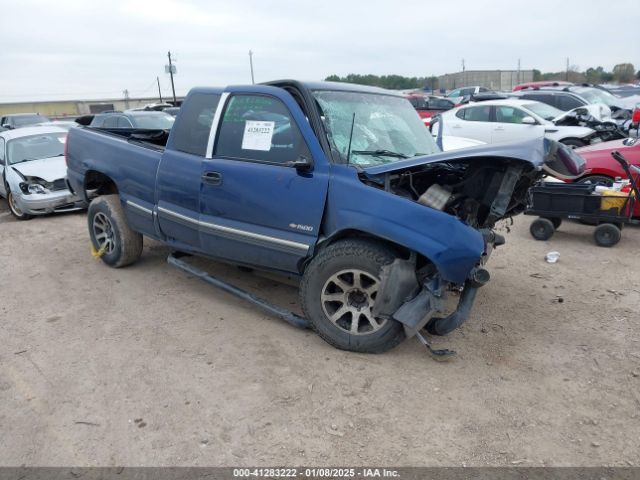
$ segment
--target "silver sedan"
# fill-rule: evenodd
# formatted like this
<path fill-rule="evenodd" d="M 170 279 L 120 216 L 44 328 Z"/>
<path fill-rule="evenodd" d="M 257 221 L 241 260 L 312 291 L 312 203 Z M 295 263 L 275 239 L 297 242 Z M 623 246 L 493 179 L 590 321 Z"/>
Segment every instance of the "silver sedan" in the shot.
<path fill-rule="evenodd" d="M 7 131 L 0 133 L 0 196 L 7 198 L 11 213 L 18 219 L 27 220 L 36 215 L 75 210 L 86 208 L 86 204 L 77 196 L 70 192 L 66 180 L 66 165 L 64 157 L 64 149 L 67 133 L 63 128 L 47 126 L 36 126 Z"/>

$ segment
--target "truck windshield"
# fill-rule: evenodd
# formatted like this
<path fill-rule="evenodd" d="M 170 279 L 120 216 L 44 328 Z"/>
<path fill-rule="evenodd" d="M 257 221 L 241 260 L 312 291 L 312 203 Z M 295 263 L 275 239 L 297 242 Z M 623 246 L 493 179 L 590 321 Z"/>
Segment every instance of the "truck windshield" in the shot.
<path fill-rule="evenodd" d="M 404 98 L 390 95 L 339 91 L 317 90 L 313 94 L 318 103 L 332 150 L 339 155 L 342 163 L 350 163 L 362 166 L 379 165 L 398 161 L 404 158 L 435 153 L 440 151 L 410 102 Z"/>

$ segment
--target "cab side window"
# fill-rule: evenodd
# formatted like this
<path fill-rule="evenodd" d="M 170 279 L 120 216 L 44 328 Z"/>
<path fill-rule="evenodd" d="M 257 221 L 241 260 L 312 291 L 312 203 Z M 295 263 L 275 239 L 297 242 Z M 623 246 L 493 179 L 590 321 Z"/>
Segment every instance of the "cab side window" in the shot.
<path fill-rule="evenodd" d="M 280 164 L 297 160 L 301 155 L 310 156 L 305 142 L 288 109 L 279 99 L 264 95 L 233 95 L 228 102 L 221 121 L 215 152 L 215 156 L 234 158 L 260 162 Z"/>
<path fill-rule="evenodd" d="M 0 165 L 4 165 L 5 155 L 5 140 L 2 138 L 0 138 Z"/>

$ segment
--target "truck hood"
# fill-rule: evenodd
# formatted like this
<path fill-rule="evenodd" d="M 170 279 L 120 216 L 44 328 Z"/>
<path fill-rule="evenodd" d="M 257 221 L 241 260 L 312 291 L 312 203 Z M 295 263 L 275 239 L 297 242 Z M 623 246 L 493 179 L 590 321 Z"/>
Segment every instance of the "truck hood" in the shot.
<path fill-rule="evenodd" d="M 543 167 L 549 141 L 541 138 L 524 142 L 473 146 L 459 150 L 448 151 L 396 161 L 382 165 L 368 167 L 363 169 L 366 174 L 371 176 L 434 163 L 442 163 L 473 160 L 481 161 L 488 157 L 509 159 L 526 162 L 535 167 Z"/>
<path fill-rule="evenodd" d="M 59 179 L 66 177 L 66 164 L 63 156 L 58 156 L 25 162 L 11 165 L 11 167 L 25 177 L 38 177 L 48 182 L 52 182 Z"/>

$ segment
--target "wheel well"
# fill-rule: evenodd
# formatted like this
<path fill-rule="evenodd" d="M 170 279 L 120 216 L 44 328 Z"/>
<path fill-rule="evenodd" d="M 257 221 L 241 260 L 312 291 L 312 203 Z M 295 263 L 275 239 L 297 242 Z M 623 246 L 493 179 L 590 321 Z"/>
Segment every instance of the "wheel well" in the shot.
<path fill-rule="evenodd" d="M 387 246 L 393 249 L 401 258 L 406 259 L 410 258 L 411 254 L 414 253 L 417 255 L 417 268 L 419 269 L 433 262 L 426 257 L 406 247 L 386 239 L 384 239 L 366 232 L 355 229 L 347 229 L 336 233 L 330 237 L 320 241 L 315 252 L 314 256 L 318 254 L 318 252 L 332 244 L 347 238 L 362 238 L 371 240 Z M 302 266 L 301 271 L 302 273 L 306 268 L 306 267 L 311 260 L 309 257 Z"/>
<path fill-rule="evenodd" d="M 97 195 L 117 194 L 118 190 L 114 181 L 106 175 L 98 171 L 90 170 L 85 175 L 85 191 L 94 190 Z"/>

